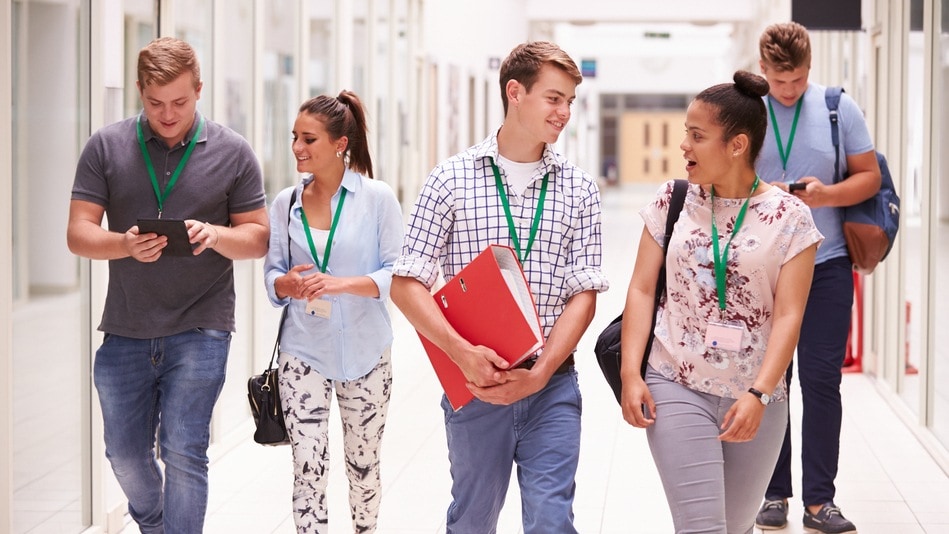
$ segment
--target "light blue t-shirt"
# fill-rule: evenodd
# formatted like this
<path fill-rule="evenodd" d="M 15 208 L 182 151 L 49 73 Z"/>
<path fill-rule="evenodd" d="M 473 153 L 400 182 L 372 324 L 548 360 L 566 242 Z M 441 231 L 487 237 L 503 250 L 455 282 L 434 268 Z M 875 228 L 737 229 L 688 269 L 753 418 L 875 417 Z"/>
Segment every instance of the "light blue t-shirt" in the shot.
<path fill-rule="evenodd" d="M 312 175 L 306 177 L 302 183 L 282 191 L 276 196 L 270 211 L 271 232 L 269 249 L 264 266 L 265 285 L 270 301 L 275 305 L 289 305 L 287 318 L 283 328 L 280 351 L 289 353 L 306 363 L 327 379 L 345 381 L 362 377 L 377 365 L 385 349 L 392 344 L 393 336 L 387 305 L 392 276 L 392 267 L 400 252 L 403 233 L 403 223 L 400 204 L 390 186 L 383 182 L 365 177 L 347 169 L 339 188 L 330 201 L 331 213 L 335 213 L 341 190 L 347 191 L 332 246 L 326 273 L 335 276 L 369 276 L 379 289 L 379 298 L 373 298 L 344 294 L 324 297 L 332 304 L 329 319 L 306 313 L 306 300 L 280 299 L 275 294 L 274 281 L 295 265 L 315 263 L 301 222 L 302 188 L 313 180 Z M 297 192 L 290 218 L 288 236 L 288 212 L 291 194 L 294 188 Z M 325 258 L 324 251 L 318 251 L 321 263 Z"/>
<path fill-rule="evenodd" d="M 783 168 L 772 123 L 769 115 L 767 134 L 755 168 L 762 180 L 768 182 L 780 182 L 784 173 L 784 182 L 793 182 L 804 176 L 815 176 L 828 185 L 834 182 L 835 151 L 832 141 L 829 115 L 824 96 L 826 87 L 811 83 L 803 96 L 803 102 L 793 142 L 787 161 L 787 169 Z M 840 172 L 842 177 L 847 175 L 846 155 L 856 155 L 872 151 L 874 147 L 862 111 L 851 97 L 843 93 L 839 102 Z M 831 259 L 848 256 L 842 229 L 842 208 L 825 207 L 812 209 L 812 215 L 818 229 L 826 238 L 817 252 L 815 263 L 819 264 Z M 765 105 L 770 103 L 777 121 L 782 143 L 786 149 L 797 104 L 787 107 L 768 96 L 764 96 Z"/>

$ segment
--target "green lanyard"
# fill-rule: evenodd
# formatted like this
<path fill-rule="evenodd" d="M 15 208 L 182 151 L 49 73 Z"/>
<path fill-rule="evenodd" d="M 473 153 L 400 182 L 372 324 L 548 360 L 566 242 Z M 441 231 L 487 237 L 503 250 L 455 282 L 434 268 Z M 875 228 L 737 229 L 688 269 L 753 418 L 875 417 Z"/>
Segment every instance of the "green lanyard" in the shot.
<path fill-rule="evenodd" d="M 522 264 L 525 262 L 532 248 L 541 219 L 549 182 L 549 172 L 544 175 L 537 209 L 532 224 L 526 249 L 522 255 L 520 244 L 520 240 L 517 234 L 510 208 L 509 201 L 502 182 L 498 168 L 492 159 L 491 164 L 495 177 L 495 181 L 502 203 L 505 213 L 509 229 L 510 236 L 513 242 L 518 257 Z"/>
<path fill-rule="evenodd" d="M 302 207 L 302 194 L 301 197 L 301 217 L 305 233 L 311 253 L 317 267 L 322 273 L 326 272 L 330 256 L 333 238 L 337 227 L 347 190 L 343 187 L 340 192 L 340 196 L 327 239 L 324 256 L 323 263 L 321 264 L 315 247 L 305 211 Z"/>
<path fill-rule="evenodd" d="M 186 163 L 189 159 L 204 125 L 204 118 L 202 114 L 200 118 L 198 126 L 188 145 L 186 150 L 175 170 L 167 186 L 163 192 L 161 191 L 149 153 L 145 144 L 143 132 L 141 124 L 141 118 L 136 122 L 137 130 L 137 137 L 154 190 L 158 204 L 158 217 L 161 218 L 164 201 L 170 193 Z"/>
<path fill-rule="evenodd" d="M 734 228 L 726 246 L 723 254 L 720 254 L 719 237 L 714 210 L 714 185 L 711 189 L 711 197 L 712 237 L 714 269 L 717 288 L 717 296 L 719 304 L 719 309 L 724 313 L 726 306 L 726 280 L 727 262 L 730 245 L 733 239 L 738 232 L 743 222 L 751 197 L 754 193 L 759 183 L 759 179 L 757 174 L 750 193 L 742 206 L 736 219 Z"/>
<path fill-rule="evenodd" d="M 768 107 L 780 157 L 782 162 L 782 181 L 784 181 L 784 174 L 794 138 L 803 101 L 803 95 L 797 103 L 786 149 L 783 145 L 777 121 L 773 109 L 770 96 L 768 99 Z"/>

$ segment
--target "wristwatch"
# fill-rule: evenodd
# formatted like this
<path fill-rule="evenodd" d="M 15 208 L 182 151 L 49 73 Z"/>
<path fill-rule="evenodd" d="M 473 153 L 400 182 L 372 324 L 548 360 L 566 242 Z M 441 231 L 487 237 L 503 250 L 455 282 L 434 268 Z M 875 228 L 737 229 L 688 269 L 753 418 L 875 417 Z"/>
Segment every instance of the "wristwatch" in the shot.
<path fill-rule="evenodd" d="M 758 398 L 763 405 L 767 406 L 771 401 L 771 396 L 756 389 L 752 387 L 753 388 L 749 388 L 748 392 L 752 394 Z"/>

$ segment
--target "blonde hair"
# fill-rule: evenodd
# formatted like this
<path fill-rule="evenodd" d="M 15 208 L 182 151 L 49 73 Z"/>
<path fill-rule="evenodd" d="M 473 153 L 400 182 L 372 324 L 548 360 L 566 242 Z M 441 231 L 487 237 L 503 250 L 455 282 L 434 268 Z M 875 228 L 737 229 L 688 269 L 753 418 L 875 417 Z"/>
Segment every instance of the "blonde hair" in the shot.
<path fill-rule="evenodd" d="M 806 28 L 800 24 L 795 22 L 769 25 L 762 34 L 759 41 L 759 51 L 761 60 L 769 66 L 781 72 L 794 70 L 802 66 L 810 67 L 811 61 L 811 49 L 809 36 Z"/>
<path fill-rule="evenodd" d="M 164 86 L 173 81 L 185 73 L 190 72 L 193 79 L 193 85 L 196 89 L 201 82 L 200 67 L 195 51 L 187 42 L 171 37 L 163 37 L 154 40 L 140 50 L 138 59 L 137 70 L 138 82 L 141 89 L 153 85 Z"/>

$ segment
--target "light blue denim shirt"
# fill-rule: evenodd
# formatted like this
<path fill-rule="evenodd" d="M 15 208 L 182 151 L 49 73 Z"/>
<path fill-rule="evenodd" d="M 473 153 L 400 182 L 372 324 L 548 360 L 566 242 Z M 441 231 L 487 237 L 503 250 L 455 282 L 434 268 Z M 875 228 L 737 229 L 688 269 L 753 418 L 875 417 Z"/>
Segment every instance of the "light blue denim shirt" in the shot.
<path fill-rule="evenodd" d="M 328 379 L 343 381 L 361 377 L 373 369 L 393 338 L 387 303 L 390 290 L 393 264 L 400 254 L 403 234 L 403 222 L 400 204 L 388 184 L 346 170 L 340 188 L 331 199 L 330 206 L 334 216 L 342 187 L 347 191 L 333 242 L 326 273 L 335 276 L 369 276 L 380 290 L 378 299 L 345 294 L 323 297 L 333 305 L 329 319 L 306 314 L 306 300 L 278 299 L 274 287 L 275 279 L 285 274 L 296 264 L 314 264 L 301 219 L 301 200 L 303 187 L 312 181 L 312 176 L 307 176 L 300 184 L 282 191 L 276 196 L 270 209 L 271 231 L 269 249 L 265 262 L 265 285 L 270 300 L 276 306 L 289 305 L 287 318 L 283 328 L 280 351 L 292 354 Z M 287 224 L 291 193 L 295 189 L 297 193 Z"/>

